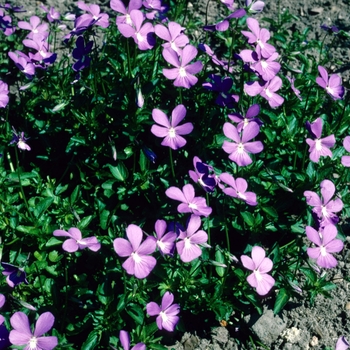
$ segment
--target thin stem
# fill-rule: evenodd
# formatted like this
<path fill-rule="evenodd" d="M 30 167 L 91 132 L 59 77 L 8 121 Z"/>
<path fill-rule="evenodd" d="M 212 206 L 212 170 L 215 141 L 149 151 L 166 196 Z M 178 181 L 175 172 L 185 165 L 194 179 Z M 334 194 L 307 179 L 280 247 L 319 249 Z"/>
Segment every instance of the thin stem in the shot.
<path fill-rule="evenodd" d="M 207 228 L 208 226 L 207 230 L 208 240 L 208 244 L 211 245 L 211 241 L 210 226 L 210 220 L 208 215 L 207 220 Z M 210 198 L 208 193 L 206 193 L 206 195 L 207 205 L 210 206 Z"/>
<path fill-rule="evenodd" d="M 176 178 L 175 175 L 174 165 L 172 153 L 172 150 L 169 146 L 169 153 L 171 168 L 172 175 L 174 179 Z"/>

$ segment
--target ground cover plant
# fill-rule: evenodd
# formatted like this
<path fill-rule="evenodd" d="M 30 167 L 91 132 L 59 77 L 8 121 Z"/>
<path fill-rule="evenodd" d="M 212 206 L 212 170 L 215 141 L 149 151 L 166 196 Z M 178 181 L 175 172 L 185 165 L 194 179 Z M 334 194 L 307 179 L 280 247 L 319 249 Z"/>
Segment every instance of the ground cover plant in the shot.
<path fill-rule="evenodd" d="M 307 32 L 289 31 L 286 26 L 296 20 L 287 11 L 272 19 L 267 12 L 259 21 L 254 17 L 265 9 L 262 1 L 235 4 L 228 0 L 219 1 L 228 14 L 217 23 L 200 23 L 194 20 L 185 1 L 169 2 L 132 0 L 128 3 L 112 0 L 109 14 L 103 12 L 98 5 L 77 1 L 77 14 L 60 14 L 53 8 L 39 8 L 37 14 L 21 20 L 17 14 L 25 9 L 8 4 L 1 6 L 0 128 L 0 209 L 2 282 L 0 286 L 0 348 L 51 349 L 55 348 L 108 349 L 163 349 L 169 334 L 190 330 L 194 319 L 238 326 L 243 317 L 254 309 L 261 313 L 266 300 L 273 300 L 275 313 L 279 312 L 293 295 L 307 298 L 311 304 L 318 294 L 328 295 L 335 286 L 327 277 L 327 271 L 337 265 L 336 253 L 341 253 L 346 235 L 342 225 L 349 217 L 350 146 L 348 92 L 339 75 L 334 72 L 328 49 L 335 35 L 348 41 L 349 34 L 342 30 L 326 27 L 321 41 L 308 41 Z M 339 337 L 337 350 L 348 346 L 345 338 Z"/>

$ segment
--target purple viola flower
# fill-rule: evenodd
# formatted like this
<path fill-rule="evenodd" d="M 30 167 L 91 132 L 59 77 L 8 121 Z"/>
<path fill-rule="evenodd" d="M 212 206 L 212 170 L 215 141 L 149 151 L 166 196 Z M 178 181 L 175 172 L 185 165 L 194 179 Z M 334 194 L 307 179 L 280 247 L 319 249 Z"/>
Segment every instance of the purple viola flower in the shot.
<path fill-rule="evenodd" d="M 132 25 L 133 23 L 130 16 L 131 11 L 136 9 L 139 10 L 142 6 L 142 0 L 130 0 L 129 3 L 128 8 L 127 10 L 122 0 L 110 0 L 110 5 L 113 10 L 118 12 L 122 14 L 122 16 L 117 16 L 116 20 L 116 24 L 118 25 L 122 23 L 129 24 L 127 25 Z"/>
<path fill-rule="evenodd" d="M 5 108 L 7 105 L 9 101 L 9 98 L 8 93 L 9 95 L 8 85 L 4 82 L 0 80 L 0 108 Z"/>
<path fill-rule="evenodd" d="M 239 96 L 231 94 L 229 92 L 233 85 L 233 80 L 229 77 L 222 77 L 218 75 L 210 74 L 209 76 L 210 82 L 203 83 L 202 86 L 206 89 L 210 91 L 215 91 L 220 93 L 216 99 L 215 103 L 222 107 L 226 107 L 231 108 L 239 101 Z"/>
<path fill-rule="evenodd" d="M 282 79 L 276 76 L 267 82 L 261 82 L 255 81 L 244 84 L 244 91 L 250 96 L 255 96 L 259 94 L 268 101 L 270 107 L 275 108 L 283 104 L 284 98 L 277 94 L 276 93 L 282 85 Z"/>
<path fill-rule="evenodd" d="M 156 265 L 156 259 L 150 255 L 156 250 L 156 238 L 148 236 L 141 245 L 141 242 L 143 234 L 141 228 L 131 223 L 126 229 L 126 233 L 128 240 L 123 238 L 116 238 L 113 243 L 114 250 L 120 257 L 128 257 L 125 261 L 122 266 L 128 274 L 133 275 L 138 279 L 142 279 L 147 277 Z"/>
<path fill-rule="evenodd" d="M 308 256 L 312 259 L 316 259 L 317 265 L 324 268 L 332 268 L 337 265 L 337 261 L 332 254 L 340 252 L 344 246 L 343 242 L 339 239 L 335 239 L 337 234 L 337 230 L 335 226 L 331 224 L 327 224 L 320 232 L 318 232 L 310 226 L 306 226 L 306 234 L 309 240 L 315 244 L 318 248 L 308 248 L 307 251 Z"/>
<path fill-rule="evenodd" d="M 18 69 L 22 71 L 28 79 L 32 79 L 34 77 L 35 73 L 35 67 L 28 56 L 19 51 L 16 51 L 16 53 L 12 52 L 8 52 L 8 56 L 12 59 Z"/>
<path fill-rule="evenodd" d="M 76 47 L 77 48 L 73 49 L 72 55 L 75 60 L 77 60 L 78 61 L 74 63 L 72 67 L 75 72 L 82 70 L 90 65 L 91 59 L 88 55 L 91 52 L 93 44 L 93 41 L 90 41 L 85 45 L 83 36 L 79 36 L 76 41 Z"/>
<path fill-rule="evenodd" d="M 1 314 L 0 317 L 0 348 L 1 350 L 8 349 L 11 345 L 10 341 L 9 340 L 9 332 L 4 324 L 5 319 Z"/>
<path fill-rule="evenodd" d="M 241 31 L 242 34 L 248 38 L 248 44 L 257 44 L 256 50 L 261 52 L 261 55 L 265 58 L 269 57 L 276 51 L 275 47 L 267 43 L 270 38 L 270 32 L 264 28 L 260 29 L 259 23 L 256 19 L 248 17 L 246 21 L 247 25 L 251 32 L 245 31 Z"/>
<path fill-rule="evenodd" d="M 329 77 L 328 73 L 324 67 L 320 66 L 318 66 L 318 70 L 320 74 L 320 76 L 316 78 L 316 83 L 320 86 L 325 89 L 328 94 L 335 100 L 342 99 L 344 95 L 345 91 L 344 87 L 340 84 L 342 84 L 342 80 L 340 76 L 336 74 L 333 74 Z"/>
<path fill-rule="evenodd" d="M 19 149 L 23 150 L 27 150 L 30 151 L 31 149 L 31 147 L 26 143 L 29 138 L 27 138 L 24 136 L 24 132 L 17 133 L 15 129 L 13 127 L 13 137 L 10 143 L 10 144 L 14 144 L 15 143 Z"/>
<path fill-rule="evenodd" d="M 192 214 L 188 222 L 186 230 L 180 230 L 179 239 L 176 245 L 177 251 L 180 256 L 180 259 L 184 262 L 190 262 L 195 259 L 202 255 L 202 251 L 199 245 L 203 245 L 207 246 L 208 235 L 205 231 L 201 230 L 198 231 L 201 225 L 201 220 L 199 216 Z"/>
<path fill-rule="evenodd" d="M 226 6 L 227 6 L 228 9 L 232 11 L 234 10 L 234 0 L 220 0 L 220 2 Z"/>
<path fill-rule="evenodd" d="M 254 288 L 256 288 L 257 293 L 262 296 L 266 295 L 271 289 L 274 285 L 275 281 L 273 277 L 267 274 L 273 268 L 273 263 L 270 259 L 265 257 L 265 253 L 264 249 L 258 246 L 253 246 L 251 254 L 252 258 L 245 255 L 241 255 L 241 261 L 244 267 L 254 272 L 247 277 L 248 283 Z"/>
<path fill-rule="evenodd" d="M 32 48 L 37 51 L 35 54 L 29 53 L 29 56 L 32 62 L 43 62 L 46 64 L 52 64 L 56 60 L 57 54 L 55 53 L 49 52 L 50 48 L 50 46 L 48 42 L 44 40 L 41 40 L 41 38 L 37 36 L 34 36 L 33 39 L 26 39 L 21 43 L 27 47 Z M 37 66 L 40 67 L 42 66 Z"/>
<path fill-rule="evenodd" d="M 6 299 L 4 295 L 2 294 L 0 294 L 0 308 L 2 308 L 5 303 Z"/>
<path fill-rule="evenodd" d="M 204 30 L 209 31 L 218 31 L 222 32 L 226 31 L 229 27 L 229 20 L 233 18 L 240 18 L 246 15 L 246 13 L 244 9 L 238 9 L 222 20 L 215 24 L 211 25 L 207 25 L 203 27 Z"/>
<path fill-rule="evenodd" d="M 342 210 L 343 206 L 343 202 L 338 198 L 331 200 L 335 192 L 335 187 L 332 181 L 326 179 L 320 183 L 322 199 L 313 191 L 305 191 L 304 194 L 307 204 L 313 207 L 312 211 L 316 214 L 320 222 L 320 226 L 323 227 L 329 224 L 336 225 L 339 220 L 338 216 L 334 214 Z"/>
<path fill-rule="evenodd" d="M 171 120 L 169 120 L 165 113 L 158 109 L 153 109 L 152 113 L 152 117 L 155 122 L 160 125 L 152 125 L 151 131 L 155 136 L 164 138 L 161 145 L 170 147 L 175 150 L 185 146 L 186 140 L 180 135 L 186 135 L 191 133 L 193 129 L 193 123 L 187 123 L 180 125 L 178 125 L 184 118 L 186 115 L 186 110 L 185 106 L 180 104 L 181 105 L 176 106 L 172 112 Z"/>
<path fill-rule="evenodd" d="M 26 274 L 23 268 L 20 268 L 11 264 L 3 262 L 1 262 L 1 266 L 5 269 L 2 272 L 3 275 L 7 276 L 6 279 L 7 282 L 10 287 L 13 288 L 18 285 L 22 283 L 28 284 L 28 282 L 26 278 Z"/>
<path fill-rule="evenodd" d="M 176 326 L 179 321 L 179 316 L 177 316 L 180 311 L 180 306 L 177 304 L 173 304 L 174 300 L 173 294 L 167 291 L 163 296 L 161 305 L 156 304 L 155 302 L 151 302 L 146 305 L 147 314 L 151 316 L 157 316 L 156 321 L 157 325 L 160 330 L 164 329 L 170 332 L 174 331 Z"/>
<path fill-rule="evenodd" d="M 245 3 L 245 4 L 248 8 L 248 13 L 250 13 L 254 14 L 262 12 L 263 9 L 265 5 L 265 2 L 263 1 L 257 0 L 259 1 L 246 0 Z"/>
<path fill-rule="evenodd" d="M 178 205 L 177 209 L 179 213 L 192 213 L 199 216 L 208 216 L 212 213 L 212 208 L 207 206 L 205 198 L 201 197 L 195 197 L 195 193 L 194 188 L 191 184 L 186 184 L 188 185 L 184 185 L 182 191 L 176 187 L 171 187 L 167 189 L 165 193 L 170 198 L 182 202 L 182 203 Z"/>
<path fill-rule="evenodd" d="M 59 22 L 61 14 L 60 16 L 60 13 L 57 11 L 56 11 L 54 7 L 50 7 L 50 9 L 43 5 L 40 6 L 40 7 L 46 14 L 47 12 L 47 18 L 50 23 L 57 22 Z"/>
<path fill-rule="evenodd" d="M 210 193 L 213 192 L 218 182 L 218 180 L 213 168 L 205 163 L 203 163 L 196 155 L 193 159 L 193 163 L 195 170 L 195 171 L 191 170 L 190 169 L 189 174 L 191 178 L 194 182 L 198 183 L 202 186 L 205 191 Z"/>
<path fill-rule="evenodd" d="M 188 37 L 182 32 L 186 29 L 179 24 L 175 22 L 168 22 L 168 28 L 161 24 L 157 24 L 155 27 L 155 34 L 162 39 L 167 42 L 161 45 L 165 48 L 170 48 L 177 52 L 181 52 L 181 48 L 185 47 L 189 42 Z"/>
<path fill-rule="evenodd" d="M 12 18 L 9 16 L 4 14 L 4 13 L 1 9 L 0 12 L 0 30 L 7 36 L 9 36 L 15 32 L 15 27 L 11 25 L 12 21 Z"/>
<path fill-rule="evenodd" d="M 154 28 L 151 23 L 147 22 L 148 23 L 143 24 L 145 17 L 141 11 L 137 10 L 131 10 L 130 16 L 133 26 L 125 23 L 118 24 L 118 29 L 124 37 L 128 38 L 132 37 L 140 50 L 148 50 L 153 48 L 156 42 L 154 35 Z"/>
<path fill-rule="evenodd" d="M 13 329 L 10 333 L 9 338 L 10 342 L 14 345 L 19 346 L 26 345 L 25 349 L 36 349 L 49 350 L 53 349 L 57 346 L 58 342 L 57 337 L 53 336 L 47 336 L 43 337 L 42 335 L 50 330 L 53 326 L 55 319 L 51 312 L 46 312 L 40 315 L 36 323 L 35 327 L 34 332 L 31 331 L 29 320 L 27 315 L 22 312 L 17 312 L 13 314 L 10 320 L 11 325 Z"/>
<path fill-rule="evenodd" d="M 70 32 L 70 33 L 64 36 L 64 39 L 66 43 L 72 36 L 76 35 L 80 35 L 82 34 L 92 26 L 96 21 L 91 16 L 87 15 L 82 15 L 80 16 L 75 18 L 74 23 L 74 27 Z"/>
<path fill-rule="evenodd" d="M 323 24 L 319 27 L 322 29 L 328 32 L 328 34 L 337 34 L 339 32 L 339 28 L 333 25 L 331 26 L 325 25 L 327 24 Z"/>
<path fill-rule="evenodd" d="M 159 250 L 162 255 L 166 255 L 173 256 L 175 247 L 175 242 L 177 238 L 177 233 L 173 231 L 169 231 L 165 233 L 167 230 L 167 226 L 166 221 L 162 220 L 157 220 L 155 224 L 155 230 L 157 241 L 157 246 Z"/>
<path fill-rule="evenodd" d="M 161 0 L 143 0 L 143 5 L 147 11 L 146 13 L 146 17 L 150 20 L 154 20 L 156 17 L 159 21 L 165 19 L 165 15 L 169 8 L 167 5 L 163 5 Z"/>
<path fill-rule="evenodd" d="M 190 88 L 198 82 L 198 78 L 193 75 L 198 73 L 202 70 L 203 66 L 202 61 L 196 61 L 195 63 L 189 64 L 196 56 L 198 52 L 196 48 L 191 45 L 187 45 L 179 54 L 171 48 L 167 48 L 163 50 L 162 54 L 165 60 L 172 65 L 176 67 L 172 69 L 163 69 L 163 75 L 167 78 L 174 81 L 174 86 L 188 88 Z"/>
<path fill-rule="evenodd" d="M 223 129 L 225 136 L 235 142 L 224 141 L 222 148 L 227 153 L 229 153 L 229 159 L 235 162 L 239 166 L 246 166 L 252 163 L 252 160 L 248 154 L 249 152 L 254 154 L 259 153 L 264 149 L 263 145 L 261 141 L 257 141 L 249 142 L 259 134 L 260 129 L 259 125 L 255 122 L 251 122 L 243 129 L 241 137 L 236 127 L 229 123 L 225 123 Z"/>
<path fill-rule="evenodd" d="M 233 121 L 237 123 L 237 131 L 240 132 L 251 122 L 254 122 L 261 126 L 263 125 L 263 123 L 260 119 L 255 117 L 260 113 L 260 106 L 257 104 L 253 104 L 255 105 L 250 106 L 247 111 L 245 116 L 244 118 L 241 114 L 237 113 L 228 114 L 228 117 Z"/>
<path fill-rule="evenodd" d="M 62 246 L 62 249 L 70 253 L 87 248 L 95 252 L 96 252 L 101 248 L 101 244 L 100 244 L 95 236 L 84 238 L 82 238 L 82 232 L 77 228 L 72 227 L 68 231 L 60 230 L 55 230 L 53 233 L 54 236 L 59 237 L 61 236 L 66 237 L 71 237 L 65 241 Z"/>
<path fill-rule="evenodd" d="M 18 6 L 12 5 L 9 3 L 5 3 L 4 5 L 0 4 L 0 8 L 4 8 L 6 11 L 11 12 L 18 13 L 25 12 L 27 11 L 22 8 L 25 6 Z"/>
<path fill-rule="evenodd" d="M 310 157 L 311 161 L 318 163 L 321 156 L 327 156 L 332 157 L 332 153 L 329 149 L 335 145 L 335 138 L 333 134 L 324 138 L 321 138 L 323 126 L 323 121 L 321 118 L 317 118 L 313 123 L 306 121 L 306 127 L 309 132 L 312 135 L 313 139 L 307 138 L 306 141 L 309 146 Z"/>
<path fill-rule="evenodd" d="M 346 136 L 343 142 L 343 146 L 347 152 L 350 152 L 350 136 Z M 350 156 L 342 156 L 341 161 L 342 165 L 346 167 L 350 167 Z"/>
<path fill-rule="evenodd" d="M 230 187 L 223 188 L 223 192 L 228 195 L 232 197 L 240 199 L 246 202 L 248 205 L 255 206 L 257 205 L 256 194 L 252 192 L 246 192 L 248 185 L 246 180 L 242 178 L 238 178 L 234 179 L 233 176 L 227 173 L 222 173 L 220 176 L 220 181 L 221 181 L 230 186 Z"/>
<path fill-rule="evenodd" d="M 123 348 L 123 350 L 146 350 L 146 345 L 143 343 L 139 343 L 134 346 L 130 349 L 130 336 L 128 332 L 123 330 L 121 330 L 119 334 L 119 339 Z M 114 347 L 113 349 L 115 349 Z"/>
<path fill-rule="evenodd" d="M 18 22 L 18 27 L 25 30 L 29 30 L 30 32 L 27 36 L 28 39 L 40 38 L 40 40 L 45 40 L 48 36 L 49 34 L 48 29 L 48 24 L 46 23 L 41 24 L 41 19 L 37 16 L 31 16 L 29 20 L 29 22 L 21 21 Z"/>
<path fill-rule="evenodd" d="M 103 28 L 107 28 L 109 25 L 109 15 L 105 13 L 100 13 L 100 8 L 98 5 L 94 4 L 86 4 L 82 1 L 77 1 L 77 6 L 81 9 L 87 12 L 88 12 L 88 14 L 84 14 L 85 18 L 93 20 L 95 25 L 97 25 Z"/>
<path fill-rule="evenodd" d="M 336 345 L 335 350 L 346 350 L 348 349 L 350 345 L 346 338 L 343 336 L 342 336 L 338 338 Z"/>
<path fill-rule="evenodd" d="M 301 102 L 302 98 L 300 95 L 300 90 L 296 89 L 294 83 L 296 79 L 292 77 L 286 76 L 286 77 L 290 83 L 291 84 L 291 88 L 292 90 L 299 99 Z"/>

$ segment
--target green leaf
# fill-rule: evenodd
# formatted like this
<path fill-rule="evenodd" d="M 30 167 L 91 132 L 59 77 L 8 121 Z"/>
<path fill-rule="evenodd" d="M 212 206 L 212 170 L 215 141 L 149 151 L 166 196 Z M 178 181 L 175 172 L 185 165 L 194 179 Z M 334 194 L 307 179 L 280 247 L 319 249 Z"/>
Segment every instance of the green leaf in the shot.
<path fill-rule="evenodd" d="M 80 187 L 81 186 L 77 185 L 72 193 L 70 197 L 70 204 L 73 205 L 74 205 L 74 204 L 78 197 L 80 191 Z"/>
<path fill-rule="evenodd" d="M 79 222 L 77 226 L 80 230 L 84 229 L 89 225 L 92 220 L 94 216 L 92 215 L 88 215 L 90 216 L 85 217 Z"/>
<path fill-rule="evenodd" d="M 110 211 L 105 209 L 101 212 L 100 217 L 100 223 L 101 227 L 103 230 L 107 229 L 108 217 L 109 219 Z"/>
<path fill-rule="evenodd" d="M 38 218 L 46 211 L 53 202 L 54 200 L 54 198 L 50 197 L 49 198 L 45 198 L 42 200 L 37 204 L 36 205 L 33 212 L 34 212 L 35 217 Z"/>
<path fill-rule="evenodd" d="M 274 218 L 278 218 L 278 214 L 275 208 L 268 206 L 269 207 L 262 206 L 264 207 L 261 207 L 263 211 L 267 212 L 266 213 Z"/>
<path fill-rule="evenodd" d="M 222 264 L 225 264 L 225 259 L 223 253 L 222 254 L 221 250 L 217 249 L 215 253 L 215 257 L 216 261 Z M 216 269 L 215 267 L 217 274 L 221 277 L 223 277 L 225 273 L 225 268 L 223 267 L 216 266 Z"/>
<path fill-rule="evenodd" d="M 117 166 L 113 166 L 109 164 L 107 164 L 113 176 L 118 180 L 123 182 L 127 179 L 128 175 L 128 171 L 125 165 L 121 162 L 119 162 Z"/>
<path fill-rule="evenodd" d="M 281 288 L 277 296 L 274 306 L 274 314 L 278 314 L 283 308 L 286 304 L 290 298 L 290 294 L 289 293 L 285 288 Z"/>
<path fill-rule="evenodd" d="M 142 325 L 144 321 L 144 314 L 143 310 L 139 305 L 132 303 L 131 302 L 126 310 L 126 311 L 129 315 L 129 316 L 133 318 L 137 325 Z"/>
<path fill-rule="evenodd" d="M 57 262 L 63 258 L 63 255 L 61 255 L 57 252 L 59 251 L 54 250 L 49 253 L 49 259 L 50 261 L 55 263 L 56 262 Z"/>
<path fill-rule="evenodd" d="M 100 336 L 99 331 L 95 330 L 93 330 L 89 335 L 86 340 L 83 344 L 81 349 L 83 350 L 87 350 L 94 349 L 98 344 Z"/>
<path fill-rule="evenodd" d="M 40 231 L 38 228 L 30 226 L 26 226 L 20 225 L 16 227 L 16 231 L 17 230 L 21 232 L 26 233 L 33 235 L 37 235 L 41 232 Z"/>
<path fill-rule="evenodd" d="M 62 245 L 62 240 L 58 240 L 57 238 L 53 237 L 51 237 L 45 245 L 47 247 L 52 247 L 58 245 Z"/>
<path fill-rule="evenodd" d="M 167 350 L 168 348 L 162 345 L 158 344 L 151 344 L 147 346 L 151 349 L 160 350 Z"/>
<path fill-rule="evenodd" d="M 254 226 L 255 222 L 255 220 L 252 214 L 248 212 L 241 212 L 241 216 L 242 216 L 247 225 L 251 227 Z"/>

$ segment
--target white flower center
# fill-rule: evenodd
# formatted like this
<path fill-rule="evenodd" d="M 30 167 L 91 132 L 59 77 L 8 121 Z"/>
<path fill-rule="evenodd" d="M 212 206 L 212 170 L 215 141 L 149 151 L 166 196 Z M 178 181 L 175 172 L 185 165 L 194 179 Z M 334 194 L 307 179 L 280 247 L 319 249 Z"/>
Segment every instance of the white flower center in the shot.
<path fill-rule="evenodd" d="M 37 29 L 33 29 L 32 32 L 34 33 L 38 33 L 38 30 Z"/>
<path fill-rule="evenodd" d="M 321 210 L 322 214 L 324 217 L 328 217 L 329 216 L 328 213 L 327 208 L 325 206 L 321 206 Z"/>
<path fill-rule="evenodd" d="M 267 96 L 270 98 L 272 97 L 272 93 L 266 88 L 267 89 L 264 89 Z"/>
<path fill-rule="evenodd" d="M 178 49 L 176 45 L 172 40 L 170 43 L 171 44 L 171 48 L 175 51 L 177 52 L 177 48 Z"/>
<path fill-rule="evenodd" d="M 268 67 L 268 63 L 264 60 L 262 60 L 261 63 L 262 68 L 265 69 Z"/>
<path fill-rule="evenodd" d="M 241 193 L 237 191 L 237 193 L 238 197 L 244 199 L 242 200 L 246 200 L 247 197 L 242 193 Z"/>
<path fill-rule="evenodd" d="M 197 209 L 197 205 L 193 203 L 190 203 L 188 204 L 189 208 L 197 210 L 195 209 Z"/>
<path fill-rule="evenodd" d="M 166 247 L 164 243 L 159 240 L 158 239 L 157 244 L 161 251 L 162 249 L 162 252 L 165 248 Z"/>
<path fill-rule="evenodd" d="M 171 138 L 175 138 L 176 136 L 176 132 L 174 128 L 172 126 L 169 130 L 169 137 Z"/>
<path fill-rule="evenodd" d="M 264 46 L 264 42 L 263 44 L 260 39 L 257 39 L 257 43 L 263 50 Z"/>
<path fill-rule="evenodd" d="M 191 247 L 191 243 L 189 238 L 187 236 L 184 240 L 185 249 L 190 249 Z"/>
<path fill-rule="evenodd" d="M 29 343 L 29 348 L 35 350 L 37 349 L 37 338 L 33 336 L 30 340 Z"/>
<path fill-rule="evenodd" d="M 326 90 L 329 94 L 333 95 L 334 93 L 333 89 L 328 86 L 327 85 Z"/>
<path fill-rule="evenodd" d="M 255 276 L 258 281 L 261 281 L 263 278 L 261 274 L 258 270 L 254 270 L 254 272 Z"/>
<path fill-rule="evenodd" d="M 326 256 L 327 254 L 326 248 L 323 246 L 321 246 L 320 249 L 320 253 L 322 256 Z"/>
<path fill-rule="evenodd" d="M 245 127 L 249 124 L 249 120 L 246 118 L 245 117 L 243 123 L 244 121 L 244 127 Z"/>
<path fill-rule="evenodd" d="M 238 153 L 243 154 L 244 152 L 244 145 L 241 143 L 240 142 L 237 149 Z"/>
<path fill-rule="evenodd" d="M 130 15 L 128 14 L 126 14 L 125 17 L 126 24 L 132 25 L 132 21 Z"/>
<path fill-rule="evenodd" d="M 136 36 L 137 40 L 140 42 L 144 41 L 144 39 L 140 33 L 138 32 L 137 31 Z"/>
<path fill-rule="evenodd" d="M 141 258 L 136 252 L 133 252 L 131 255 L 135 262 L 136 263 L 140 263 L 142 259 Z"/>
<path fill-rule="evenodd" d="M 315 142 L 315 146 L 317 151 L 321 151 L 322 149 L 322 144 L 320 139 L 316 139 Z"/>
<path fill-rule="evenodd" d="M 47 53 L 42 50 L 39 50 L 40 55 L 44 58 L 47 56 Z"/>
<path fill-rule="evenodd" d="M 164 311 L 161 311 L 159 315 L 160 315 L 163 321 L 163 322 L 167 322 L 168 318 L 168 317 Z"/>
<path fill-rule="evenodd" d="M 87 242 L 79 240 L 77 240 L 77 243 L 81 245 L 87 245 Z"/>
<path fill-rule="evenodd" d="M 187 76 L 186 71 L 183 67 L 180 67 L 179 71 L 179 75 L 182 77 L 186 77 Z"/>

